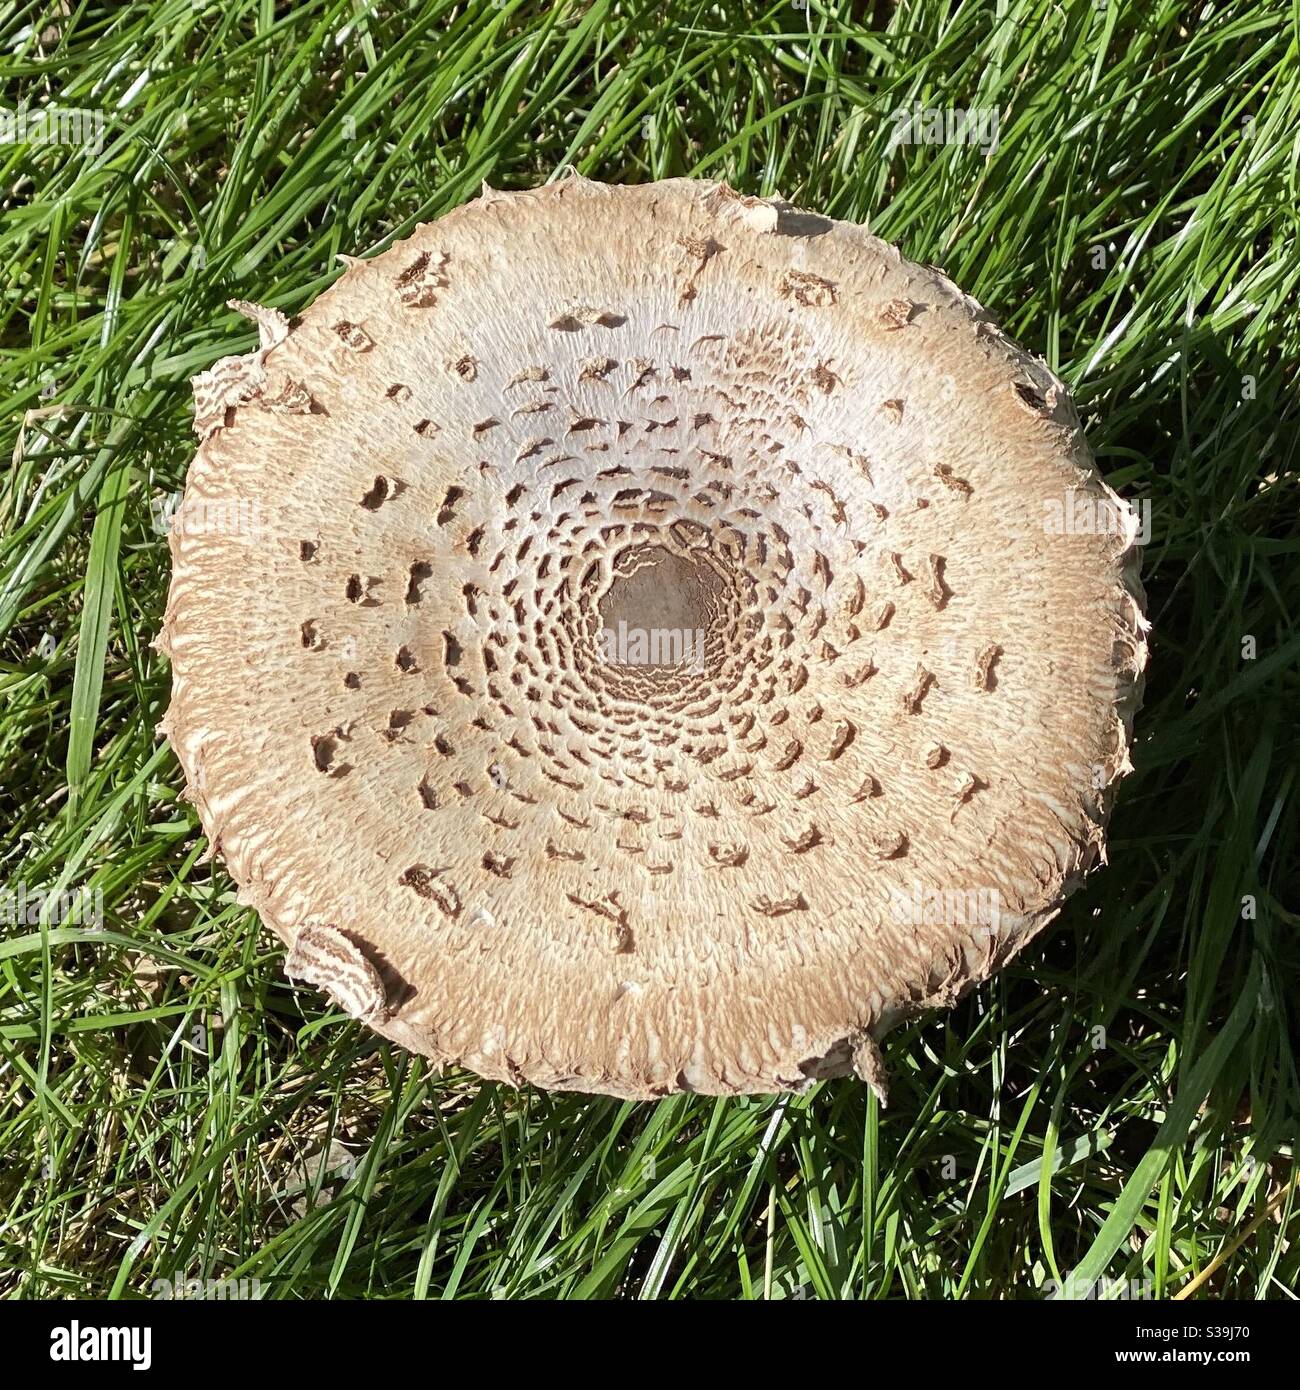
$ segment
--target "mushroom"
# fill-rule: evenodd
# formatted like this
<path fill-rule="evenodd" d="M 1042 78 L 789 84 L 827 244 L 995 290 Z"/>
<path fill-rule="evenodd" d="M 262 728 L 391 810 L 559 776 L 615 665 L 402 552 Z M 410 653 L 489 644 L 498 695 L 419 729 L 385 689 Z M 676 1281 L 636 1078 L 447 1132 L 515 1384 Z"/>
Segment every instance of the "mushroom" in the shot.
<path fill-rule="evenodd" d="M 173 579 L 160 646 L 173 662 L 173 700 L 164 722 L 210 843 L 250 904 L 289 947 L 286 969 L 397 1044 L 493 1079 L 629 1097 L 794 1090 L 852 1071 L 885 1095 L 879 1038 L 899 1021 L 954 1001 L 1031 941 L 1102 854 L 1104 822 L 1127 755 L 1147 651 L 1132 510 L 1099 478 L 1065 387 L 944 277 L 855 226 L 695 180 L 613 188 L 573 176 L 531 192 L 484 195 L 346 272 L 297 319 L 242 303 L 261 331 L 256 351 L 224 360 L 195 380 L 197 447 L 184 499 L 192 523 L 172 531 Z M 1052 527 L 1045 517 L 1086 514 L 1106 524 Z"/>

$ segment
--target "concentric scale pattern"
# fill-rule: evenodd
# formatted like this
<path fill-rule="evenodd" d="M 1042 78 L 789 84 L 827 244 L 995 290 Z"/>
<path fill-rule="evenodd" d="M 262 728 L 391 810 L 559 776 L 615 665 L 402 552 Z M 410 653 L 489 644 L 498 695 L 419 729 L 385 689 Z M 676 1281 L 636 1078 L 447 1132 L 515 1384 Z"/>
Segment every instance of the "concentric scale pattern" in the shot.
<path fill-rule="evenodd" d="M 633 1096 L 784 1089 L 851 1068 L 882 1087 L 876 1038 L 901 1017 L 951 1000 L 1024 944 L 1096 858 L 1145 659 L 1129 510 L 1098 478 L 1063 387 L 938 273 L 911 264 L 862 229 L 688 180 L 617 190 L 571 178 L 533 193 L 485 196 L 347 272 L 296 321 L 247 305 L 263 333 L 257 352 L 225 360 L 195 382 L 199 449 L 173 536 L 175 572 L 163 647 L 173 656 L 175 691 L 167 725 L 207 832 L 249 902 L 292 948 L 288 968 L 399 1043 L 492 1077 Z M 619 629 L 683 630 L 699 637 L 687 657 L 630 660 L 607 641 Z M 1097 524 L 1052 528 L 1056 511 Z"/>

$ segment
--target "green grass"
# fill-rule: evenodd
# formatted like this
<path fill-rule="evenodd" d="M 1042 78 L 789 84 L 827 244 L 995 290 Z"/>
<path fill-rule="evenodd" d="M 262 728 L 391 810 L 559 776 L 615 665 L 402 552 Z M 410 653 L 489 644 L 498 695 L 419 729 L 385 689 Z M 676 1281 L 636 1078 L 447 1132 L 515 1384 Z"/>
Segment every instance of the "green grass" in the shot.
<path fill-rule="evenodd" d="M 148 1295 L 162 1277 L 257 1278 L 264 1296 L 1042 1298 L 1066 1278 L 1136 1281 L 1154 1296 L 1295 1297 L 1300 1273 L 1294 1141 L 1300 1089 L 1291 1039 L 1299 964 L 1296 790 L 1300 583 L 1297 377 L 1300 354 L 1300 7 L 1280 0 L 855 4 L 608 0 L 366 6 L 358 0 L 94 3 L 0 4 L 0 104 L 103 109 L 102 149 L 0 144 L 0 398 L 4 399 L 0 512 L 0 885 L 103 893 L 104 930 L 46 923 L 0 927 L 0 1288 L 14 1296 Z M 1134 758 L 1112 825 L 1109 867 L 1072 900 L 1052 934 L 956 1010 L 893 1034 L 889 1110 L 854 1083 L 829 1083 L 799 1098 L 624 1104 L 437 1076 L 282 980 L 280 951 L 211 862 L 156 724 L 168 701 L 168 665 L 149 647 L 164 608 L 169 554 L 150 507 L 180 487 L 192 449 L 187 378 L 252 337 L 223 304 L 232 295 L 300 310 L 339 273 L 336 253 L 373 252 L 480 190 L 533 186 L 569 165 L 609 181 L 701 173 L 867 223 L 916 259 L 937 262 L 1071 383 L 1108 480 L 1152 509 L 1145 570 L 1155 642 Z M 965 145 L 889 147 L 891 111 L 910 105 L 999 109 L 1001 138 L 990 158 Z"/>

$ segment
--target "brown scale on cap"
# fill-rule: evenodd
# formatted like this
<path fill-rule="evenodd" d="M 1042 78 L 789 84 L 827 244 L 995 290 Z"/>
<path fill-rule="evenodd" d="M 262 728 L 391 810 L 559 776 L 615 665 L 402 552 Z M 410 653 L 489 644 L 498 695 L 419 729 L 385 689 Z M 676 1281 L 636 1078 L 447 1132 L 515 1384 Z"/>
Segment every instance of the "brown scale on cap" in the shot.
<path fill-rule="evenodd" d="M 1128 509 L 1098 477 L 1065 389 L 949 282 L 856 227 L 689 179 L 622 189 L 571 178 L 525 194 L 489 193 L 345 274 L 298 318 L 240 303 L 260 328 L 256 350 L 218 363 L 194 382 L 199 443 L 185 498 L 258 526 L 186 528 L 173 536 L 174 574 L 161 648 L 173 656 L 173 701 L 165 722 L 206 829 L 248 902 L 292 949 L 287 967 L 393 1041 L 492 1078 L 630 1097 L 788 1090 L 852 1070 L 884 1094 L 878 1038 L 902 1018 L 951 1001 L 1030 941 L 1098 857 L 1114 780 L 1123 773 L 1146 652 L 1132 534 L 1060 536 L 1043 526 L 1044 503 L 1081 489 L 1123 516 Z M 1003 910 L 936 921 L 909 908 L 930 893 L 1000 902 Z"/>

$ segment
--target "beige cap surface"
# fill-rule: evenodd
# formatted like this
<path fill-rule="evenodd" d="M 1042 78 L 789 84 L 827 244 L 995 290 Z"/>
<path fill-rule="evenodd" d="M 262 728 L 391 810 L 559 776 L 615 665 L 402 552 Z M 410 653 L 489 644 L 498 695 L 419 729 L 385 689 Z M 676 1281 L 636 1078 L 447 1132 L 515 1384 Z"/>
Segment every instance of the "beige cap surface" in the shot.
<path fill-rule="evenodd" d="M 347 272 L 292 325 L 277 311 L 237 305 L 259 321 L 261 346 L 195 379 L 197 450 L 172 535 L 174 574 L 161 646 L 173 661 L 174 695 L 165 723 L 205 830 L 249 903 L 291 948 L 285 968 L 400 1045 L 496 1079 L 627 1096 L 778 1091 L 853 1070 L 884 1092 L 878 1037 L 900 1019 L 943 1004 L 1002 965 L 1048 922 L 1099 855 L 1114 781 L 1123 774 L 1146 654 L 1133 513 L 1099 478 L 1064 387 L 946 279 L 859 228 L 692 180 L 613 188 L 574 177 L 528 193 L 484 195 Z"/>

